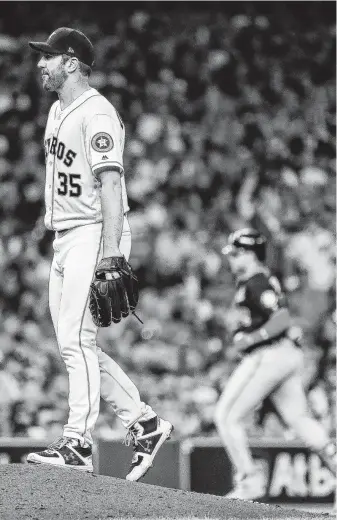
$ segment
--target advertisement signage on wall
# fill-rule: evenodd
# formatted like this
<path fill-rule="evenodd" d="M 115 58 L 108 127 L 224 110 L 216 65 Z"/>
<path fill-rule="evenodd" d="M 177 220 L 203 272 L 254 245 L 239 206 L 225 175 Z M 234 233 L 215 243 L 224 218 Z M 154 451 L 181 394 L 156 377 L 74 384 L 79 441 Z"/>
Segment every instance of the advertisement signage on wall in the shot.
<path fill-rule="evenodd" d="M 251 442 L 253 456 L 263 472 L 265 494 L 263 498 L 266 502 L 274 503 L 303 504 L 332 504 L 334 499 L 335 483 L 333 475 L 323 465 L 317 454 L 312 453 L 299 443 L 283 441 L 268 440 L 261 442 Z M 182 487 L 193 491 L 223 495 L 227 493 L 232 487 L 232 467 L 225 451 L 218 440 L 205 438 L 197 438 L 183 442 L 181 448 L 180 468 Z"/>

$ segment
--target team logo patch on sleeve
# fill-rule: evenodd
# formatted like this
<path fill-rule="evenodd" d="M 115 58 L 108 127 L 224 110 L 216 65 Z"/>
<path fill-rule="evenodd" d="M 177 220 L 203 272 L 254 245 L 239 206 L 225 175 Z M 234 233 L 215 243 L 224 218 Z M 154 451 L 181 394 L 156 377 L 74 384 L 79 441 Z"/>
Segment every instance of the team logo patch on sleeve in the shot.
<path fill-rule="evenodd" d="M 264 306 L 265 307 L 269 309 L 275 309 L 277 306 L 278 302 L 278 298 L 274 291 L 270 290 L 267 290 L 262 293 L 260 298 L 261 302 Z"/>
<path fill-rule="evenodd" d="M 104 132 L 99 132 L 94 135 L 91 142 L 92 147 L 95 151 L 100 152 L 108 152 L 113 149 L 114 145 L 113 139 L 112 138 L 108 133 Z"/>

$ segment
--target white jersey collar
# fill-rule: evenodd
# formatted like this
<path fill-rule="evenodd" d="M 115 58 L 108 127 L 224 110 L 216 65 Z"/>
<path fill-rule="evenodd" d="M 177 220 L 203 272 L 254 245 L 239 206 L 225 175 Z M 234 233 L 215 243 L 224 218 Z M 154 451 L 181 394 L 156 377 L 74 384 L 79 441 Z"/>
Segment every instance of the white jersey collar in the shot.
<path fill-rule="evenodd" d="M 97 90 L 91 87 L 89 89 L 85 91 L 79 96 L 71 103 L 65 109 L 61 110 L 60 102 L 58 99 L 57 106 L 56 115 L 60 118 L 62 118 L 82 104 L 85 101 L 91 97 L 98 94 Z"/>

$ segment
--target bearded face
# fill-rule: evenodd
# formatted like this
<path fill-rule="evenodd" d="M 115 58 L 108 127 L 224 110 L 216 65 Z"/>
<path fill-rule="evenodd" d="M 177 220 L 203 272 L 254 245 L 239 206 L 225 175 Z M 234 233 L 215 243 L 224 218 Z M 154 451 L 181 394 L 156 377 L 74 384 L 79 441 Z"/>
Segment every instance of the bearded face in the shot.
<path fill-rule="evenodd" d="M 67 74 L 65 68 L 65 63 L 62 55 L 43 55 L 38 64 L 38 68 L 40 69 L 42 78 L 42 85 L 45 91 L 59 91 L 62 87 L 64 83 L 67 78 Z"/>

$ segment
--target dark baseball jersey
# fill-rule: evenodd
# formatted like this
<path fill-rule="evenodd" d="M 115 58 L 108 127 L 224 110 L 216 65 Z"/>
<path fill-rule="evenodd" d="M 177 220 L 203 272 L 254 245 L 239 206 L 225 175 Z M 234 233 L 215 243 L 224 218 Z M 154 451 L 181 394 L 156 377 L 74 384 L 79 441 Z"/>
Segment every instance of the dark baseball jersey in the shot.
<path fill-rule="evenodd" d="M 274 312 L 286 305 L 285 296 L 282 290 L 278 279 L 267 271 L 257 273 L 247 280 L 238 282 L 235 293 L 233 305 L 238 311 L 238 322 L 236 327 L 234 333 L 241 332 L 250 333 L 258 329 L 264 325 Z"/>

